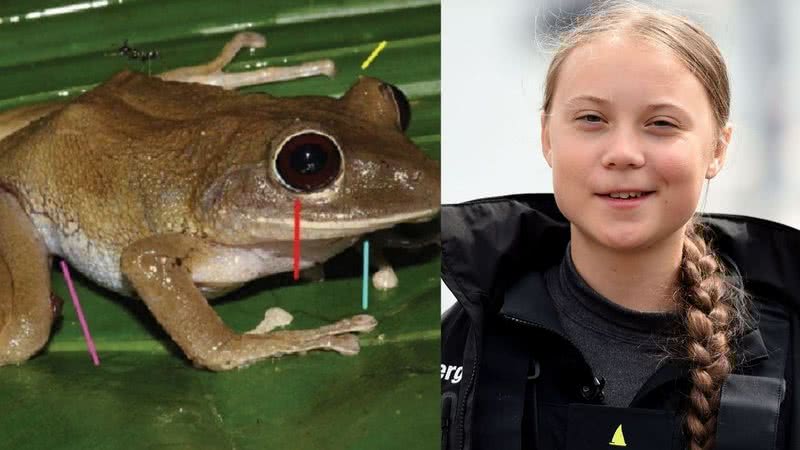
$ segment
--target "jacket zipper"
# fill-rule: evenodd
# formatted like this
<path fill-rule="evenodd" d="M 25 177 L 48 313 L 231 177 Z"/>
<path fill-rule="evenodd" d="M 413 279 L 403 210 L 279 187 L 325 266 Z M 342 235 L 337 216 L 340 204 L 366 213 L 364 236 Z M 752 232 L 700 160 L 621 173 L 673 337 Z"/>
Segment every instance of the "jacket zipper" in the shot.
<path fill-rule="evenodd" d="M 589 377 L 595 379 L 594 374 L 585 356 L 577 345 L 567 336 L 559 332 L 543 326 L 539 324 L 515 317 L 504 314 L 499 315 L 505 319 L 522 324 L 530 327 L 546 331 L 559 337 L 571 345 L 579 356 L 584 367 L 588 368 Z"/>
<path fill-rule="evenodd" d="M 475 376 L 479 361 L 479 354 L 476 353 L 475 360 L 473 363 L 468 384 L 463 397 L 459 399 L 459 408 L 458 423 L 456 428 L 459 441 L 458 449 L 464 450 L 465 440 L 464 436 L 465 432 L 464 427 L 465 423 L 466 407 L 467 399 L 473 387 Z M 477 339 L 474 333 L 471 333 L 472 337 L 475 342 L 475 346 L 477 349 Z"/>
<path fill-rule="evenodd" d="M 441 450 L 447 450 L 449 442 L 449 434 L 451 422 L 452 401 L 452 397 L 447 396 L 443 397 L 443 402 L 441 416 L 441 434 L 442 432 L 441 441 Z"/>

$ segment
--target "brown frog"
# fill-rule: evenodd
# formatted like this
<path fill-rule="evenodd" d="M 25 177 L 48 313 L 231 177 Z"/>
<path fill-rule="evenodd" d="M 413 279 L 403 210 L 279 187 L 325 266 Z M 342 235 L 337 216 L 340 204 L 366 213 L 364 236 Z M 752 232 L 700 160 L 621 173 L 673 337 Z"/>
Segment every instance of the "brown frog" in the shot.
<path fill-rule="evenodd" d="M 0 365 L 20 363 L 39 351 L 49 338 L 53 317 L 50 299 L 50 256 L 59 255 L 88 277 L 108 289 L 141 298 L 154 316 L 195 365 L 215 370 L 237 368 L 265 358 L 321 348 L 354 355 L 360 349 L 355 332 L 371 331 L 377 323 L 370 315 L 358 315 L 318 329 L 270 331 L 269 327 L 240 335 L 225 325 L 206 300 L 256 278 L 293 269 L 294 200 L 301 200 L 301 268 L 317 265 L 355 243 L 363 234 L 404 222 L 430 220 L 439 210 L 439 164 L 425 156 L 404 134 L 408 121 L 408 103 L 397 87 L 363 76 L 339 99 L 317 96 L 278 98 L 263 94 L 239 94 L 229 88 L 333 71 L 332 62 L 320 61 L 293 68 L 230 74 L 221 71 L 241 47 L 264 46 L 263 36 L 241 32 L 210 64 L 180 69 L 153 77 L 126 71 L 66 104 L 41 106 L 3 113 L 0 139 Z"/>

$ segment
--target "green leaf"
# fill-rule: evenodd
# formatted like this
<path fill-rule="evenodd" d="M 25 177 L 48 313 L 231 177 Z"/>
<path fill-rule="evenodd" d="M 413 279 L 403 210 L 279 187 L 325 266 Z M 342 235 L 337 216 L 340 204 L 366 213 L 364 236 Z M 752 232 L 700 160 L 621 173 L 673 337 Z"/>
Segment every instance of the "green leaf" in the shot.
<path fill-rule="evenodd" d="M 437 363 L 439 358 L 439 260 L 436 248 L 400 254 L 399 288 L 389 292 L 370 291 L 369 312 L 380 321 L 377 330 L 362 337 L 362 353 L 351 358 L 324 351 L 264 361 L 242 370 L 218 374 L 193 368 L 157 324 L 140 301 L 108 293 L 74 272 L 79 296 L 102 363 L 93 367 L 60 270 L 53 270 L 53 291 L 65 301 L 64 316 L 45 352 L 19 366 L 0 367 L 0 395 L 4 412 L 0 416 L 0 448 L 125 449 L 409 449 L 437 448 L 439 444 Z M 66 7 L 62 0 L 35 0 L 0 4 L 0 110 L 46 100 L 70 98 L 126 68 L 154 73 L 210 60 L 236 31 L 247 29 L 265 34 L 268 48 L 242 52 L 227 70 L 240 71 L 256 64 L 284 65 L 325 57 L 335 60 L 338 70 L 336 78 L 314 78 L 245 89 L 280 95 L 340 95 L 362 73 L 394 83 L 408 94 L 413 112 L 409 136 L 434 158 L 439 159 L 440 53 L 439 2 L 406 0 L 237 1 L 179 0 L 166 3 L 146 0 L 89 1 Z M 326 264 L 335 275 L 323 282 L 294 282 L 288 274 L 259 280 L 214 304 L 225 322 L 241 332 L 255 327 L 268 307 L 279 306 L 295 315 L 291 329 L 315 327 L 361 312 L 360 256 L 353 249 Z M 160 58 L 147 64 L 113 55 L 125 39 L 135 48 L 159 50 Z M 383 39 L 389 43 L 365 71 L 359 66 Z"/>

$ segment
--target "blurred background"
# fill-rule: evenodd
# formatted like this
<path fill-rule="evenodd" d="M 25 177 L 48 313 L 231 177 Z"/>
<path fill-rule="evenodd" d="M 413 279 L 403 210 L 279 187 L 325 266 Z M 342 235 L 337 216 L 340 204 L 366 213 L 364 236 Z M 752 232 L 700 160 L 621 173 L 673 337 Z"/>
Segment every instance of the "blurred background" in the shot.
<path fill-rule="evenodd" d="M 557 41 L 552 32 L 584 9 L 592 0 L 498 0 L 490 3 L 477 0 L 443 0 L 442 8 L 442 203 L 455 203 L 482 197 L 524 192 L 552 192 L 551 173 L 541 154 L 539 117 L 545 73 Z M 724 169 L 710 184 L 704 211 L 756 216 L 800 228 L 800 176 L 800 151 L 795 146 L 800 139 L 800 123 L 792 118 L 800 114 L 800 28 L 800 3 L 787 0 L 768 0 L 757 2 L 746 0 L 661 0 L 643 2 L 681 13 L 698 22 L 717 42 L 727 62 L 732 89 L 732 123 L 734 132 Z M 442 284 L 442 312 L 455 301 L 448 289 Z"/>

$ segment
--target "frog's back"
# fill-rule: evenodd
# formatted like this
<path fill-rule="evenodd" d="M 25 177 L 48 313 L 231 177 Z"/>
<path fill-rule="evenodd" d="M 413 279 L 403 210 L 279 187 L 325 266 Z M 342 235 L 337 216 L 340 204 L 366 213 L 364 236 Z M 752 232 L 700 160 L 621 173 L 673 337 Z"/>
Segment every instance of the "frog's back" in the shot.
<path fill-rule="evenodd" d="M 224 140 L 226 129 L 237 128 L 220 126 L 219 121 L 235 120 L 222 114 L 263 103 L 265 96 L 243 96 L 214 87 L 162 81 L 131 72 L 121 72 L 105 83 L 77 98 L 71 103 L 4 138 L 0 143 L 0 187 L 14 193 L 39 230 L 51 253 L 64 256 L 90 276 L 97 272 L 116 270 L 114 274 L 95 277 L 102 284 L 119 291 L 118 255 L 125 246 L 150 234 L 167 231 L 197 231 L 191 209 L 191 200 L 195 189 L 221 156 L 221 146 L 203 146 L 198 152 L 197 138 L 208 123 L 208 139 Z"/>

